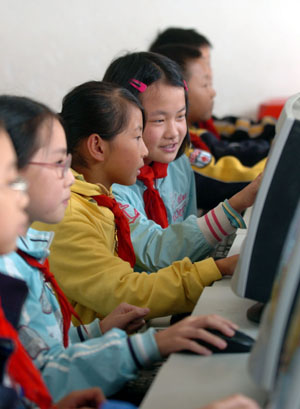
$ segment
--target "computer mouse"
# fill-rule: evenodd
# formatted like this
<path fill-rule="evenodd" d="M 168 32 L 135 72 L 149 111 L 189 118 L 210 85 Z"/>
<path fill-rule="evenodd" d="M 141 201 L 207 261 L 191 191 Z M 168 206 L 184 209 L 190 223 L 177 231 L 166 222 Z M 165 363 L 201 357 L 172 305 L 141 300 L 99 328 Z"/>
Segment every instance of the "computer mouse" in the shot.
<path fill-rule="evenodd" d="M 228 336 L 217 330 L 213 329 L 205 329 L 209 332 L 221 338 L 227 342 L 227 347 L 224 349 L 220 349 L 213 345 L 202 340 L 198 339 L 193 339 L 198 343 L 204 346 L 209 349 L 214 353 L 236 353 L 249 352 L 251 349 L 255 341 L 253 338 L 240 331 L 235 331 L 235 333 L 232 337 Z M 183 352 L 187 352 L 186 350 Z"/>

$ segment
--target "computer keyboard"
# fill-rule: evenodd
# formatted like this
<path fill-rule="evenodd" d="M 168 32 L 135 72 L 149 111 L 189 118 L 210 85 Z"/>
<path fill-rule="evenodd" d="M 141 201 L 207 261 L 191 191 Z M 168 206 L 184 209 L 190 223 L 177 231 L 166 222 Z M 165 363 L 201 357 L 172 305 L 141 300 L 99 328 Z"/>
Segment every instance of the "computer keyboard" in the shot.
<path fill-rule="evenodd" d="M 236 236 L 236 233 L 232 233 L 232 234 L 225 237 L 214 249 L 211 254 L 211 258 L 212 257 L 216 260 L 227 257 L 229 251 Z"/>
<path fill-rule="evenodd" d="M 133 404 L 139 406 L 143 399 L 146 393 L 150 387 L 154 379 L 162 365 L 164 361 L 159 361 L 161 362 L 154 363 L 151 367 L 140 370 L 138 376 L 135 380 L 129 381 L 123 387 L 117 394 L 113 395 L 110 399 L 124 400 Z"/>

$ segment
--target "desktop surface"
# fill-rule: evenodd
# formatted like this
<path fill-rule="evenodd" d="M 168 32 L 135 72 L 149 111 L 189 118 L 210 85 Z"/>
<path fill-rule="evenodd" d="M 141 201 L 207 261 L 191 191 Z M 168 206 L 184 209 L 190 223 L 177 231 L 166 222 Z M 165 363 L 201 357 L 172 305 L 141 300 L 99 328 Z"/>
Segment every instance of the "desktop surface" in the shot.
<path fill-rule="evenodd" d="M 249 353 L 235 353 L 217 354 L 206 357 L 180 353 L 171 355 L 160 370 L 145 397 L 140 407 L 142 409 L 158 408 L 171 409 L 195 409 L 234 393 L 242 393 L 254 399 L 261 405 L 265 402 L 266 393 L 255 385 L 248 372 L 248 361 Z M 258 332 L 258 325 L 249 321 L 246 315 L 247 309 L 252 305 L 253 301 L 240 298 L 234 294 L 230 286 L 230 277 L 216 282 L 210 287 L 205 288 L 195 307 L 192 315 L 209 314 L 219 314 L 235 322 L 244 333 L 256 339 Z"/>
<path fill-rule="evenodd" d="M 248 353 L 242 353 L 240 354 L 234 354 L 214 355 L 206 357 L 184 354 L 173 354 L 161 369 L 153 383 L 140 408 L 145 409 L 161 408 L 162 409 L 194 409 L 199 408 L 215 400 L 227 397 L 227 396 L 238 392 L 243 393 L 252 398 L 262 405 L 265 401 L 266 396 L 264 392 L 258 389 L 248 374 L 247 370 L 248 362 Z"/>

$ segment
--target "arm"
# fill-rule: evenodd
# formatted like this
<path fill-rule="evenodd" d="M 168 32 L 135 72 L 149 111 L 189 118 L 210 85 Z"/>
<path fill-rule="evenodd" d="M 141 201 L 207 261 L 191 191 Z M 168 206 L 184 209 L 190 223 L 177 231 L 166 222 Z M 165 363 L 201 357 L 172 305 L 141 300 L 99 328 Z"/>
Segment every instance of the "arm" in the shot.
<path fill-rule="evenodd" d="M 207 240 L 197 225 L 195 185 L 194 176 L 187 158 L 184 156 L 169 165 L 168 172 L 168 176 L 164 179 L 157 180 L 157 186 L 166 207 L 169 222 L 169 226 L 165 229 L 148 218 L 145 212 L 144 205 L 143 194 L 145 187 L 139 180 L 134 186 L 129 186 L 113 185 L 113 191 L 117 201 L 122 204 L 123 210 L 129 221 L 131 232 L 131 237 L 137 259 L 136 265 L 139 271 L 146 271 L 153 272 L 160 268 L 166 267 L 176 260 L 179 260 L 185 257 L 189 257 L 193 262 L 204 258 L 210 253 L 213 247 Z"/>
<path fill-rule="evenodd" d="M 260 409 L 260 408 L 256 402 L 242 395 L 233 395 L 229 397 L 218 401 L 216 401 L 204 407 L 201 407 L 201 409 Z"/>
<path fill-rule="evenodd" d="M 85 409 L 99 408 L 100 404 L 106 400 L 100 388 L 89 388 L 91 389 L 81 390 L 75 391 L 66 396 L 58 402 L 56 404 L 53 409 L 78 409 L 80 408 Z"/>
<path fill-rule="evenodd" d="M 181 261 L 175 262 L 170 266 L 154 274 L 140 273 L 134 272 L 129 264 L 113 254 L 114 248 L 114 243 L 108 244 L 109 236 L 114 237 L 114 224 L 106 226 L 112 230 L 103 232 L 103 222 L 88 218 L 76 212 L 75 204 L 72 204 L 72 214 L 67 214 L 61 224 L 53 226 L 46 226 L 49 230 L 54 227 L 56 234 L 51 247 L 50 265 L 61 287 L 73 304 L 84 322 L 90 322 L 96 317 L 104 317 L 122 302 L 126 302 L 143 308 L 147 307 L 151 310 L 147 318 L 167 315 L 175 313 L 191 311 L 205 286 L 222 277 L 214 261 L 209 259 L 193 264 L 186 258 Z M 73 238 L 66 241 L 66 237 Z"/>

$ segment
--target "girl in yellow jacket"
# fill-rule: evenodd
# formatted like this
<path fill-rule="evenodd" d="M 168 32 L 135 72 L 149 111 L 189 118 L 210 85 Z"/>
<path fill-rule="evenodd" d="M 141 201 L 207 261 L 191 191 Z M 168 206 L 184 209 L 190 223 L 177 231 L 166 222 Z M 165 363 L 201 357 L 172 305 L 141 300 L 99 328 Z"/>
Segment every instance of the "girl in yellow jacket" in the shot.
<path fill-rule="evenodd" d="M 38 225 L 40 229 L 55 230 L 55 236 L 51 248 L 50 262 L 51 268 L 64 292 L 68 296 L 84 323 L 89 323 L 96 317 L 106 317 L 121 301 L 151 309 L 148 318 L 192 311 L 204 287 L 228 274 L 231 275 L 235 267 L 236 257 L 215 261 L 211 258 L 193 263 L 186 258 L 156 272 L 150 274 L 134 271 L 135 257 L 131 242 L 127 219 L 113 198 L 110 185 L 117 183 L 129 185 L 135 183 L 147 151 L 142 138 L 143 124 L 143 110 L 138 100 L 128 91 L 112 85 L 99 82 L 89 82 L 77 87 L 64 98 L 62 116 L 66 130 L 68 150 L 73 156 L 72 166 L 75 182 L 71 189 L 71 198 L 64 219 L 57 225 Z"/>

